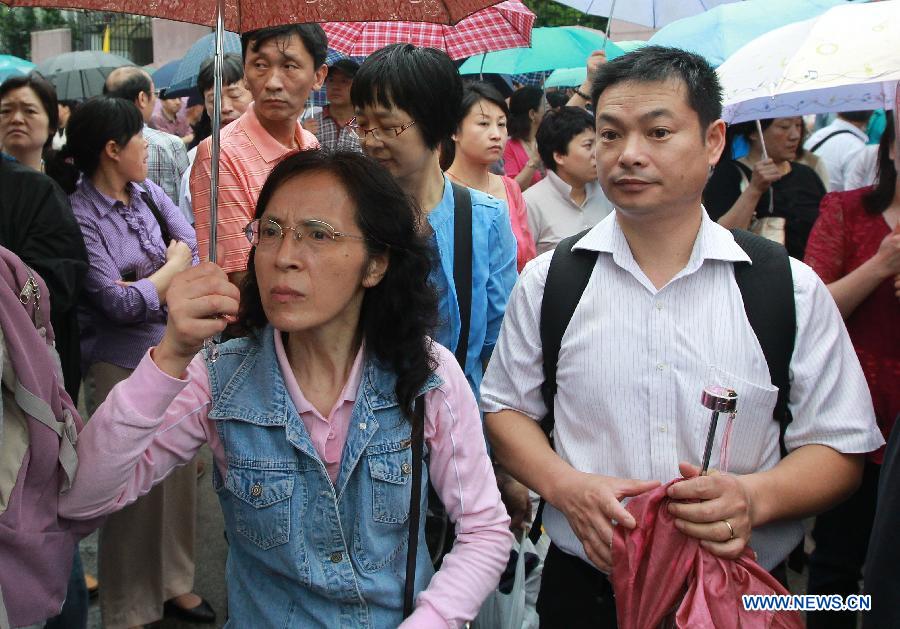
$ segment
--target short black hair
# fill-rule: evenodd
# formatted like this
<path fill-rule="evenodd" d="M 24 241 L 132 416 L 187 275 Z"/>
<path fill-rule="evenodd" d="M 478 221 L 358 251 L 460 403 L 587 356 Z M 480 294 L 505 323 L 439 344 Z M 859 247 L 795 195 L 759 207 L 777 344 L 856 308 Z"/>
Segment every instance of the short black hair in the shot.
<path fill-rule="evenodd" d="M 455 65 L 445 52 L 433 48 L 417 47 L 411 44 L 393 44 L 377 50 L 364 61 L 354 79 L 351 89 L 351 100 L 355 108 L 378 105 L 388 108 L 396 107 L 410 114 L 415 121 L 426 145 L 431 150 L 435 150 L 442 141 L 454 133 L 459 120 L 462 103 L 462 81 Z"/>
<path fill-rule="evenodd" d="M 48 118 L 48 137 L 44 145 L 45 150 L 52 144 L 53 136 L 58 131 L 59 119 L 58 102 L 55 87 L 37 73 L 32 72 L 24 76 L 13 76 L 6 79 L 0 86 L 0 103 L 10 92 L 27 86 L 33 91 L 40 101 Z"/>
<path fill-rule="evenodd" d="M 592 105 L 595 112 L 600 95 L 607 89 L 615 85 L 628 82 L 641 83 L 661 82 L 674 79 L 682 82 L 687 93 L 688 105 L 697 113 L 701 128 L 705 132 L 709 125 L 720 118 L 722 114 L 722 89 L 715 70 L 702 56 L 676 48 L 652 45 L 638 49 L 602 65 L 597 72 L 592 85 L 591 94 Z"/>
<path fill-rule="evenodd" d="M 329 78 L 335 72 L 343 73 L 348 78 L 353 79 L 360 68 L 360 64 L 349 58 L 342 58 L 337 60 L 328 66 L 329 70 Z"/>
<path fill-rule="evenodd" d="M 509 111 L 506 101 L 498 90 L 488 83 L 477 81 L 464 82 L 462 102 L 459 119 L 454 130 L 458 132 L 464 119 L 468 116 L 473 107 L 482 101 L 487 101 L 497 106 L 508 119 Z M 440 162 L 442 170 L 447 170 L 452 164 L 455 158 L 455 142 L 449 137 L 443 140 L 441 144 Z"/>
<path fill-rule="evenodd" d="M 242 59 L 246 60 L 248 49 L 254 52 L 258 52 L 259 48 L 265 43 L 273 39 L 288 39 L 292 35 L 297 35 L 312 58 L 316 69 L 324 64 L 327 56 L 327 35 L 319 23 L 296 23 L 259 29 L 247 32 L 241 35 Z"/>
<path fill-rule="evenodd" d="M 109 96 L 98 96 L 88 99 L 72 112 L 66 128 L 67 142 L 57 156 L 61 161 L 71 158 L 76 169 L 88 177 L 93 176 L 99 166 L 101 153 L 110 139 L 123 147 L 144 128 L 144 121 L 141 113 L 133 101 Z M 74 177 L 66 183 L 61 183 L 66 191 L 70 193 L 74 191 L 77 173 L 71 173 Z"/>
<path fill-rule="evenodd" d="M 235 53 L 228 53 L 223 56 L 222 71 L 222 87 L 227 86 L 237 82 L 243 78 L 244 74 L 243 62 L 240 56 Z M 201 96 L 204 96 L 206 92 L 214 87 L 214 62 L 215 56 L 205 59 L 200 67 L 197 80 L 197 88 Z"/>
<path fill-rule="evenodd" d="M 510 96 L 509 107 L 508 131 L 510 138 L 525 140 L 528 136 L 531 124 L 530 111 L 539 109 L 544 96 L 543 90 L 534 86 L 525 86 L 518 89 Z"/>
<path fill-rule="evenodd" d="M 571 98 L 565 91 L 559 90 L 550 90 L 545 93 L 549 108 L 558 109 L 565 106 Z"/>
<path fill-rule="evenodd" d="M 110 76 L 122 75 L 110 84 L 110 77 L 107 77 L 103 87 L 103 95 L 127 100 L 132 102 L 136 101 L 141 92 L 152 97 L 153 83 L 149 74 L 141 68 L 134 66 L 126 66 L 121 68 L 117 68 L 111 72 Z"/>
<path fill-rule="evenodd" d="M 420 389 L 436 366 L 428 337 L 433 331 L 437 317 L 437 295 L 428 278 L 435 259 L 421 226 L 425 219 L 412 198 L 406 193 L 384 166 L 355 151 L 331 151 L 323 150 L 297 152 L 278 164 L 269 175 L 258 197 L 254 218 L 260 218 L 277 190 L 289 180 L 314 173 L 329 173 L 337 179 L 351 198 L 355 207 L 355 218 L 370 256 L 389 254 L 388 268 L 382 280 L 375 286 L 365 289 L 358 326 L 365 343 L 366 351 L 396 376 L 395 393 L 402 409 L 411 417 L 412 404 Z M 238 326 L 247 333 L 258 333 L 268 322 L 260 297 L 255 268 L 255 247 L 250 254 L 246 276 L 242 283 Z"/>
<path fill-rule="evenodd" d="M 841 112 L 837 114 L 839 117 L 849 121 L 859 123 L 868 122 L 873 112 L 872 110 L 863 110 L 857 111 Z"/>
<path fill-rule="evenodd" d="M 536 133 L 537 149 L 542 161 L 547 168 L 556 172 L 557 166 L 554 157 L 554 152 L 564 155 L 568 154 L 568 146 L 571 140 L 589 128 L 592 132 L 595 128 L 595 121 L 592 115 L 582 107 L 565 106 L 557 110 L 546 113 Z"/>

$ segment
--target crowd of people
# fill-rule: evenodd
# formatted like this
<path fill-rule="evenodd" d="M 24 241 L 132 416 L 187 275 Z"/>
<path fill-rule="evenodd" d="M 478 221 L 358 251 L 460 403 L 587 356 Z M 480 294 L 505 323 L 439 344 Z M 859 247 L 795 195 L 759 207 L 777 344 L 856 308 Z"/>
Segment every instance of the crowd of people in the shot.
<path fill-rule="evenodd" d="M 217 207 L 211 208 L 213 61 L 201 65 L 193 99 L 166 98 L 141 67 L 118 68 L 107 76 L 103 94 L 79 103 L 57 101 L 53 86 L 35 73 L 0 84 L 0 240 L 48 283 L 61 386 L 89 412 L 77 442 L 78 467 L 71 487 L 57 497 L 63 521 L 102 519 L 97 572 L 102 620 L 107 629 L 148 626 L 167 616 L 239 626 L 458 627 L 478 616 L 529 529 L 547 539 L 536 606 L 541 628 L 616 627 L 613 575 L 628 569 L 614 551 L 614 535 L 645 526 L 628 509 L 628 498 L 662 490 L 676 529 L 714 557 L 735 561 L 747 554 L 787 588 L 787 559 L 805 540 L 804 519 L 816 516 L 809 567 L 810 594 L 857 594 L 882 489 L 900 481 L 880 474 L 884 445 L 900 412 L 900 207 L 892 120 L 877 139 L 865 133 L 872 112 L 844 112 L 817 131 L 801 116 L 725 126 L 717 74 L 700 56 L 652 45 L 607 63 L 601 51 L 589 57 L 587 81 L 565 96 L 523 86 L 506 98 L 488 83 L 464 81 L 445 52 L 406 44 L 386 46 L 360 63 L 345 58 L 326 66 L 327 37 L 318 24 L 292 24 L 243 34 L 242 53 L 223 58 Z M 212 449 L 211 479 L 226 521 L 228 608 L 216 610 L 193 589 L 198 450 Z M 57 576 L 69 586 L 53 618 L 11 614 L 11 626 L 85 627 L 88 597 L 78 548 Z M 710 385 L 737 392 L 737 418 L 728 437 L 715 436 L 710 475 L 702 472 L 708 412 L 698 401 Z M 809 627 L 856 627 L 853 612 L 808 614 Z M 430 525 L 441 512 L 451 524 L 447 549 L 435 559 Z M 14 584 L 0 575 L 0 612 L 24 608 Z M 753 266 L 773 270 L 772 291 L 745 288 Z M 310 92 L 325 87 L 329 105 L 304 119 Z M 761 332 L 758 312 L 793 316 Z M 582 286 L 575 281 L 576 260 L 587 261 Z M 17 479 L 0 474 L 0 499 Z"/>

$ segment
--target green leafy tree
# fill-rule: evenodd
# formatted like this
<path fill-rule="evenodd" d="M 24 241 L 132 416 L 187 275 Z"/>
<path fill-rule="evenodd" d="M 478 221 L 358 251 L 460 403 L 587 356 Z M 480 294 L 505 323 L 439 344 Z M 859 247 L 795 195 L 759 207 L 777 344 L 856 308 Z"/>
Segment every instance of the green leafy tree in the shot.
<path fill-rule="evenodd" d="M 606 29 L 607 18 L 588 15 L 570 7 L 565 6 L 553 0 L 522 0 L 537 16 L 535 23 L 535 27 L 548 26 L 558 26 L 579 25 L 601 30 Z"/>
<path fill-rule="evenodd" d="M 31 46 L 31 32 L 68 26 L 68 22 L 59 9 L 43 9 L 27 7 L 21 7 L 11 8 L 0 5 L 0 52 L 17 56 L 26 59 L 30 58 Z"/>

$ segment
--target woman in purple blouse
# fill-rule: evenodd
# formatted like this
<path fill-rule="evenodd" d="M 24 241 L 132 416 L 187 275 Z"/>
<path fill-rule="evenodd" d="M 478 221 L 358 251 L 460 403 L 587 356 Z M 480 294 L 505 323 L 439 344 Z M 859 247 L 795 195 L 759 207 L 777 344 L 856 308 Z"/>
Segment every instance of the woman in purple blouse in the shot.
<path fill-rule="evenodd" d="M 71 116 L 67 126 L 68 141 L 62 157 L 70 160 L 81 175 L 69 199 L 83 235 L 90 265 L 86 280 L 81 316 L 83 320 L 82 357 L 87 376 L 85 382 L 87 407 L 92 414 L 115 384 L 127 377 L 150 348 L 160 342 L 167 323 L 166 295 L 173 276 L 198 262 L 195 231 L 161 188 L 147 178 L 147 143 L 143 136 L 143 119 L 135 104 L 121 99 L 100 96 L 84 103 Z M 165 612 L 212 622 L 215 615 L 207 603 L 192 593 L 194 572 L 193 553 L 196 465 L 191 463 L 129 507 L 109 517 L 101 532 L 99 554 L 100 602 L 104 625 L 108 628 L 140 626 L 158 621 Z"/>

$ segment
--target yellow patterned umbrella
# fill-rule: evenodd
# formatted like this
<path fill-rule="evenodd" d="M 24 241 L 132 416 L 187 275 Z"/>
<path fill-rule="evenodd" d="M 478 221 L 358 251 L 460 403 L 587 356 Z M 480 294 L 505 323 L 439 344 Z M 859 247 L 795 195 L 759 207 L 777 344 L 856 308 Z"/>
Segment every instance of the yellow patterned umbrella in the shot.
<path fill-rule="evenodd" d="M 893 108 L 895 83 L 900 79 L 900 0 L 888 0 L 880 2 L 840 5 L 813 19 L 788 25 L 770 32 L 752 41 L 728 58 L 717 70 L 724 89 L 724 118 L 730 122 L 818 113 Z"/>

